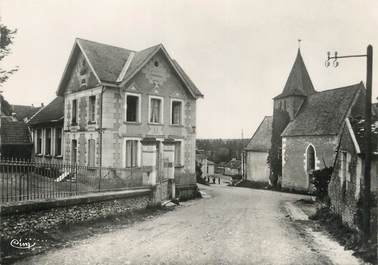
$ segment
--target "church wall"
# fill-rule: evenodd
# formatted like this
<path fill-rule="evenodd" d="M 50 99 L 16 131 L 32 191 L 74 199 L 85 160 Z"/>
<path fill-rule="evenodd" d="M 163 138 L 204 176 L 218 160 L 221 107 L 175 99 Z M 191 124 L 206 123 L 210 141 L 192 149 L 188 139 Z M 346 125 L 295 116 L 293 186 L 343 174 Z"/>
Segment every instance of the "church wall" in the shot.
<path fill-rule="evenodd" d="M 315 148 L 315 170 L 324 168 L 324 162 L 328 167 L 333 165 L 333 163 L 337 146 L 337 136 L 297 136 L 293 137 L 283 137 L 282 142 L 282 188 L 301 191 L 309 191 L 309 180 L 307 168 L 307 149 L 310 144 Z"/>

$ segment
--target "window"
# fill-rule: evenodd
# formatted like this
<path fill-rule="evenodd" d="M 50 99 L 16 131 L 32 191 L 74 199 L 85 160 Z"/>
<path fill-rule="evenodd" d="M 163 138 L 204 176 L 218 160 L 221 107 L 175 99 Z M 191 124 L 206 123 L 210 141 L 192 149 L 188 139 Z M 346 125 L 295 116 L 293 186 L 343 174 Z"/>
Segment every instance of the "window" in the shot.
<path fill-rule="evenodd" d="M 340 175 L 341 179 L 341 183 L 343 183 L 345 180 L 347 173 L 347 152 L 343 152 L 345 151 L 341 152 L 341 158 L 340 156 L 341 162 L 341 177 Z"/>
<path fill-rule="evenodd" d="M 127 94 L 126 97 L 126 121 L 129 122 L 138 122 L 139 120 L 139 106 L 140 102 L 139 101 L 140 99 L 138 95 L 133 95 Z"/>
<path fill-rule="evenodd" d="M 45 155 L 51 155 L 51 128 L 46 128 L 46 129 L 45 133 L 46 131 L 45 144 Z"/>
<path fill-rule="evenodd" d="M 128 168 L 137 167 L 138 153 L 138 140 L 126 140 L 125 161 L 125 167 Z"/>
<path fill-rule="evenodd" d="M 307 171 L 310 171 L 315 169 L 315 151 L 313 146 L 311 145 L 309 145 L 307 151 Z"/>
<path fill-rule="evenodd" d="M 96 100 L 96 96 L 90 96 L 89 99 L 89 123 L 95 123 L 95 114 Z"/>
<path fill-rule="evenodd" d="M 77 162 L 77 140 L 73 139 L 72 141 L 71 148 L 71 164 L 76 164 Z"/>
<path fill-rule="evenodd" d="M 162 100 L 161 98 L 157 98 L 153 97 L 155 98 L 150 98 L 150 120 L 149 118 L 150 123 L 162 123 Z"/>
<path fill-rule="evenodd" d="M 77 101 L 76 99 L 72 101 L 72 117 L 71 124 L 73 125 L 77 125 Z"/>
<path fill-rule="evenodd" d="M 171 114 L 172 115 L 171 119 L 171 123 L 174 125 L 181 125 L 182 123 L 182 103 L 183 102 L 175 100 L 177 101 L 172 101 L 172 105 Z"/>
<path fill-rule="evenodd" d="M 175 167 L 176 166 L 180 166 L 182 165 L 181 156 L 181 142 L 180 141 L 176 142 L 175 143 L 174 160 Z"/>
<path fill-rule="evenodd" d="M 55 131 L 55 156 L 61 156 L 62 154 L 62 128 L 56 128 Z"/>
<path fill-rule="evenodd" d="M 89 139 L 88 142 L 88 166 L 90 167 L 94 167 L 95 165 L 95 140 L 93 139 Z"/>
<path fill-rule="evenodd" d="M 36 148 L 36 152 L 37 154 L 41 154 L 42 152 L 42 131 L 41 129 L 37 129 L 37 133 L 36 140 L 37 144 Z"/>

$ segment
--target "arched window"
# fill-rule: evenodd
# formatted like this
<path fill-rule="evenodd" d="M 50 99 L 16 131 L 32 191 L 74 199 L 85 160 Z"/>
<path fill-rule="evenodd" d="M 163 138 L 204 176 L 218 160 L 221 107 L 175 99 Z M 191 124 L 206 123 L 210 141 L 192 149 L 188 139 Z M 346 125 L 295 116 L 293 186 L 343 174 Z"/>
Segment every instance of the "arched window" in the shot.
<path fill-rule="evenodd" d="M 307 149 L 307 171 L 310 171 L 315 169 L 315 151 L 313 146 L 311 145 L 309 145 Z"/>

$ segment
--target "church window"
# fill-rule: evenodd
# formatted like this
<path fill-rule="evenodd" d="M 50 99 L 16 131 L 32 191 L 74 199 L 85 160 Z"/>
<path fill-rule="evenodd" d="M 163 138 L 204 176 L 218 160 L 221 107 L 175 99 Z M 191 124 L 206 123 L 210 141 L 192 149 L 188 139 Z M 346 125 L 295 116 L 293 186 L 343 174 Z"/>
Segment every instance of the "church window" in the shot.
<path fill-rule="evenodd" d="M 311 171 L 315 169 L 315 151 L 313 146 L 311 144 L 307 149 L 307 171 Z"/>

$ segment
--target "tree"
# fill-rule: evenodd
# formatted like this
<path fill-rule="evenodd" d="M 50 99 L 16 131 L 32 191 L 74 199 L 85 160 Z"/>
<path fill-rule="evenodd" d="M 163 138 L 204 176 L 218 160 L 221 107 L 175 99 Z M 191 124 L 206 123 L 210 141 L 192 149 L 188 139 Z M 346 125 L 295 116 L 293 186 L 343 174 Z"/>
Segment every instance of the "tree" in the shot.
<path fill-rule="evenodd" d="M 286 127 L 290 121 L 289 113 L 280 109 L 275 109 L 273 115 L 272 132 L 271 145 L 271 149 L 269 150 L 268 161 L 267 160 L 270 170 L 270 180 L 273 187 L 277 187 L 279 177 L 282 176 L 282 140 L 281 135 L 283 131 Z"/>
<path fill-rule="evenodd" d="M 16 29 L 14 30 L 10 29 L 6 26 L 2 24 L 0 24 L 0 61 L 2 61 L 5 57 L 9 55 L 11 51 L 10 47 L 13 43 L 13 40 L 15 35 L 17 31 Z M 11 75 L 18 70 L 18 67 L 17 67 L 10 69 L 6 69 L 0 68 L 0 85 L 1 87 L 3 83 L 7 81 L 10 75 Z"/>

